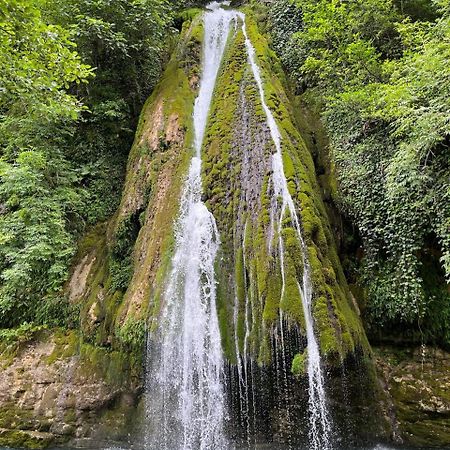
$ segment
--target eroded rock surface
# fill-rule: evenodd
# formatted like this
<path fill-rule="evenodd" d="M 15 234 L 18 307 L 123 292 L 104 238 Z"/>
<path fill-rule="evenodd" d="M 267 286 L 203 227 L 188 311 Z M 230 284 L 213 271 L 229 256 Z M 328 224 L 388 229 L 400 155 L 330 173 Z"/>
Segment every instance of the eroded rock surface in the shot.
<path fill-rule="evenodd" d="M 124 354 L 93 347 L 87 344 L 81 344 L 77 333 L 57 331 L 53 333 L 44 331 L 33 337 L 32 341 L 8 347 L 5 346 L 0 354 L 0 445 L 10 445 L 37 448 L 72 439 L 83 439 L 106 433 L 112 438 L 119 438 L 126 426 L 130 411 L 134 406 L 140 382 L 130 371 L 129 362 Z"/>
<path fill-rule="evenodd" d="M 437 349 L 426 347 L 400 349 L 383 347 L 376 350 L 378 370 L 392 402 L 392 408 L 401 439 L 406 442 L 417 445 L 437 446 L 450 445 L 450 353 Z"/>

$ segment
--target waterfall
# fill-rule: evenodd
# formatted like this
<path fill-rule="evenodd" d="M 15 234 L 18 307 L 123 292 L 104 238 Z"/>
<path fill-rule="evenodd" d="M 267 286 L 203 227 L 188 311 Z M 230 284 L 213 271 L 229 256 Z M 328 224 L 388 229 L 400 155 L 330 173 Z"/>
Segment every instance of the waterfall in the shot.
<path fill-rule="evenodd" d="M 256 61 L 255 50 L 248 36 L 245 23 L 245 14 L 237 13 L 243 23 L 242 28 L 251 69 L 259 91 L 261 102 L 276 151 L 272 156 L 273 182 L 273 190 L 274 202 L 278 202 L 279 197 L 281 201 L 281 207 L 278 219 L 279 252 L 282 283 L 282 297 L 285 289 L 284 256 L 284 248 L 282 234 L 282 223 L 287 211 L 289 215 L 301 246 L 304 269 L 302 283 L 298 283 L 299 296 L 302 303 L 306 327 L 307 341 L 307 368 L 309 387 L 309 439 L 311 448 L 315 450 L 331 450 L 331 427 L 324 386 L 324 377 L 322 369 L 319 348 L 314 331 L 314 324 L 312 312 L 312 290 L 306 245 L 304 241 L 299 220 L 293 199 L 289 191 L 284 171 L 282 155 L 281 134 L 272 113 L 266 103 L 260 68 Z"/>
<path fill-rule="evenodd" d="M 194 106 L 193 120 L 195 131 L 194 147 L 195 155 L 192 160 L 182 194 L 179 217 L 175 229 L 175 248 L 167 283 L 162 299 L 162 310 L 158 322 L 158 330 L 149 335 L 146 392 L 146 412 L 149 424 L 146 433 L 146 447 L 153 449 L 223 449 L 228 448 L 224 434 L 225 406 L 223 361 L 216 305 L 216 285 L 214 264 L 219 245 L 219 235 L 214 218 L 202 201 L 201 160 L 201 150 L 215 84 L 226 43 L 235 15 L 220 8 L 220 4 L 212 2 L 204 17 L 205 38 L 204 36 L 203 65 L 199 93 Z"/>
<path fill-rule="evenodd" d="M 272 217 L 272 233 L 277 232 L 283 296 L 285 290 L 284 245 L 281 231 L 284 218 L 288 215 L 295 229 L 302 251 L 304 269 L 302 282 L 298 284 L 299 299 L 303 306 L 307 338 L 307 367 L 309 386 L 309 431 L 310 449 L 331 450 L 331 427 L 326 400 L 319 348 L 314 331 L 312 308 L 312 290 L 307 252 L 294 202 L 289 190 L 283 167 L 281 134 L 272 113 L 266 104 L 260 68 L 256 61 L 255 50 L 247 34 L 244 13 L 222 9 L 220 3 L 212 2 L 204 16 L 204 34 L 203 65 L 199 93 L 194 106 L 194 153 L 182 194 L 179 215 L 175 228 L 175 246 L 170 271 L 161 301 L 161 313 L 156 331 L 149 334 L 146 388 L 146 412 L 148 416 L 148 427 L 146 435 L 146 448 L 155 449 L 225 449 L 230 447 L 225 438 L 224 425 L 226 414 L 223 361 L 216 305 L 216 284 L 214 266 L 220 239 L 215 220 L 202 201 L 201 153 L 210 107 L 220 66 L 231 27 L 241 20 L 249 63 L 258 88 L 267 123 L 276 151 L 272 156 L 273 203 L 280 206 L 277 210 L 278 217 Z M 237 338 L 235 342 L 238 361 L 239 388 L 245 399 L 245 414 L 249 409 L 248 375 L 249 301 L 248 296 L 245 300 L 245 334 L 242 361 Z M 284 355 L 283 320 L 280 313 L 282 354 Z M 238 318 L 238 304 L 236 299 L 234 314 L 235 326 Z M 253 378 L 251 360 L 249 377 Z M 245 259 L 245 239 L 242 244 Z M 254 392 L 250 395 L 254 404 Z"/>

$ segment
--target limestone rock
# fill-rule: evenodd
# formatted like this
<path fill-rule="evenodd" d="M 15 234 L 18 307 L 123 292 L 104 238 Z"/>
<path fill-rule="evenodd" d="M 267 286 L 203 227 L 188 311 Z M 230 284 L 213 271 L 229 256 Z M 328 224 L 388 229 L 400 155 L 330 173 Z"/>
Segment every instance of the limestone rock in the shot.
<path fill-rule="evenodd" d="M 441 350 L 423 346 L 418 348 L 403 349 L 382 347 L 376 350 L 378 369 L 392 403 L 392 407 L 401 437 L 406 442 L 416 445 L 444 446 L 450 444 L 450 354 Z"/>
<path fill-rule="evenodd" d="M 77 436 L 88 437 L 95 436 L 97 425 L 103 426 L 105 422 L 103 417 L 106 410 L 110 416 L 117 414 L 123 426 L 130 415 L 123 411 L 134 409 L 137 392 L 140 388 L 140 380 L 131 374 L 124 355 L 81 343 L 76 332 L 68 332 L 56 331 L 43 333 L 10 354 L 11 349 L 6 347 L 0 355 L 1 376 L 0 381 L 0 446 L 7 446 L 35 448 L 45 447 L 53 442 L 63 442 Z M 122 432 L 119 424 L 115 423 L 112 435 Z M 121 373 L 113 373 L 115 366 Z"/>

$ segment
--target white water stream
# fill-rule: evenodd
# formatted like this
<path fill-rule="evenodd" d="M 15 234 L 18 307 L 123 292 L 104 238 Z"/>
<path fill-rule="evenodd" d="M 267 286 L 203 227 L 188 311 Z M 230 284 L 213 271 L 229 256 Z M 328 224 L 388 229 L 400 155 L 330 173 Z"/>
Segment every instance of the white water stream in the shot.
<path fill-rule="evenodd" d="M 219 244 L 219 236 L 214 218 L 201 199 L 202 190 L 201 173 L 201 150 L 213 93 L 226 43 L 235 15 L 222 9 L 218 3 L 213 2 L 205 14 L 204 21 L 205 34 L 203 56 L 203 68 L 198 96 L 195 103 L 193 117 L 195 132 L 195 155 L 192 159 L 182 196 L 179 216 L 175 233 L 175 248 L 171 270 L 163 297 L 162 313 L 159 322 L 158 332 L 149 337 L 149 366 L 146 407 L 149 421 L 154 428 L 147 431 L 147 447 L 153 449 L 184 449 L 216 450 L 228 448 L 224 435 L 225 405 L 223 362 L 216 304 L 216 285 L 214 264 Z"/>
<path fill-rule="evenodd" d="M 328 411 L 324 385 L 324 378 L 321 363 L 319 348 L 314 331 L 314 323 L 312 313 L 312 289 L 307 252 L 294 202 L 290 193 L 284 171 L 282 155 L 281 134 L 272 113 L 267 105 L 265 98 L 261 72 L 256 60 L 255 50 L 248 36 L 245 23 L 245 14 L 237 13 L 243 23 L 242 27 L 250 65 L 259 91 L 262 106 L 266 116 L 267 122 L 276 151 L 272 156 L 272 160 L 274 197 L 276 201 L 279 197 L 282 203 L 278 223 L 279 248 L 282 283 L 282 298 L 285 290 L 284 249 L 282 234 L 282 224 L 286 212 L 288 212 L 300 243 L 302 251 L 304 270 L 302 284 L 298 283 L 299 296 L 302 302 L 306 326 L 307 340 L 307 369 L 309 385 L 309 438 L 311 449 L 318 450 L 328 450 L 332 449 L 331 438 L 331 424 Z"/>
<path fill-rule="evenodd" d="M 219 245 L 219 236 L 214 218 L 202 201 L 201 152 L 209 112 L 219 69 L 231 27 L 241 20 L 249 61 L 258 89 L 276 151 L 272 156 L 274 199 L 282 198 L 278 227 L 281 273 L 284 293 L 284 252 L 281 228 L 285 214 L 289 213 L 303 251 L 304 273 L 299 292 L 304 311 L 308 344 L 309 407 L 310 421 L 310 445 L 313 450 L 329 450 L 331 427 L 328 417 L 319 349 L 315 335 L 311 306 L 311 284 L 306 249 L 294 203 L 289 191 L 283 167 L 280 132 L 273 115 L 265 102 L 261 73 L 256 61 L 255 51 L 248 37 L 245 22 L 245 15 L 239 12 L 222 9 L 219 3 L 212 2 L 204 18 L 205 31 L 202 73 L 199 92 L 195 104 L 193 118 L 195 130 L 195 152 L 184 187 L 175 234 L 175 249 L 167 285 L 162 298 L 162 311 L 157 332 L 151 334 L 149 340 L 146 406 L 150 427 L 146 434 L 146 447 L 153 449 L 229 449 L 224 435 L 225 405 L 223 362 L 216 306 L 216 285 L 214 264 Z M 240 386 L 247 378 L 247 365 L 243 372 L 239 370 Z M 249 330 L 246 316 L 246 335 Z"/>

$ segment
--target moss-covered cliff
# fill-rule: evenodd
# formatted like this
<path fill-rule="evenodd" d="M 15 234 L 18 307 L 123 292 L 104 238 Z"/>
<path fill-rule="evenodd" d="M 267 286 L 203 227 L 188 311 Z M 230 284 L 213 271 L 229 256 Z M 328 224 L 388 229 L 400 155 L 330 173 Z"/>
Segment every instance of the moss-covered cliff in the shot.
<path fill-rule="evenodd" d="M 303 271 L 300 245 L 289 217 L 284 218 L 282 231 L 285 248 L 285 292 L 281 296 L 281 276 L 277 236 L 272 233 L 274 216 L 271 156 L 275 151 L 254 79 L 248 63 L 243 34 L 239 29 L 231 37 L 217 86 L 205 143 L 204 156 L 205 196 L 209 207 L 216 218 L 221 236 L 221 256 L 217 265 L 219 280 L 219 312 L 221 320 L 224 350 L 230 360 L 235 360 L 234 329 L 236 325 L 241 352 L 243 346 L 246 305 L 251 309 L 251 330 L 249 343 L 253 355 L 261 363 L 270 363 L 271 356 L 268 352 L 270 335 L 279 323 L 280 311 L 289 327 L 296 326 L 304 334 L 303 313 L 297 285 L 301 281 Z M 301 224 L 308 251 L 307 258 L 311 267 L 314 301 L 314 316 L 322 352 L 330 363 L 342 360 L 358 346 L 368 352 L 367 341 L 338 259 L 335 244 L 316 178 L 313 160 L 298 130 L 280 63 L 258 30 L 250 14 L 247 23 L 248 33 L 257 53 L 258 62 L 263 71 L 265 96 L 282 132 L 283 161 L 290 192 L 300 213 Z M 239 310 L 237 323 L 233 324 L 233 310 L 236 300 Z"/>
<path fill-rule="evenodd" d="M 129 346 L 141 351 L 147 325 L 158 318 L 160 296 L 173 247 L 173 224 L 177 216 L 182 184 L 192 152 L 192 112 L 199 75 L 202 34 L 201 19 L 188 20 L 178 46 L 160 82 L 144 108 L 129 159 L 126 181 L 119 210 L 111 222 L 94 230 L 81 247 L 79 259 L 69 286 L 71 301 L 82 304 L 82 327 L 85 338 L 98 345 Z M 304 333 L 303 314 L 297 286 L 303 271 L 300 247 L 288 218 L 284 220 L 282 233 L 286 252 L 286 289 L 281 299 L 280 264 L 277 247 L 277 236 L 271 235 L 270 221 L 274 206 L 271 202 L 271 155 L 274 149 L 248 62 L 242 33 L 238 28 L 230 37 L 217 84 L 204 144 L 204 197 L 218 224 L 221 238 L 221 254 L 217 262 L 218 286 L 218 305 L 224 353 L 231 362 L 236 361 L 235 334 L 236 326 L 241 351 L 243 345 L 245 316 L 252 324 L 249 342 L 253 357 L 262 364 L 271 363 L 270 338 L 279 321 L 281 310 L 287 325 Z M 280 64 L 253 22 L 250 13 L 247 28 L 263 72 L 266 99 L 282 131 L 284 164 L 290 190 L 300 215 L 314 287 L 314 315 L 322 353 L 333 364 L 343 360 L 357 348 L 369 356 L 367 341 L 338 259 L 333 237 L 316 178 L 313 160 L 299 132 Z M 233 316 L 237 300 L 238 310 L 237 323 Z M 246 303 L 252 311 L 246 316 Z"/>
<path fill-rule="evenodd" d="M 289 216 L 284 217 L 281 230 L 284 247 L 285 288 L 283 295 L 278 240 L 273 223 L 277 203 L 273 195 L 271 159 L 274 147 L 248 60 L 241 28 L 237 27 L 230 35 L 216 87 L 205 137 L 203 156 L 204 200 L 216 219 L 220 235 L 220 253 L 216 263 L 218 297 L 217 302 L 224 354 L 235 368 L 239 357 L 244 352 L 261 368 L 262 383 L 274 383 L 279 374 L 270 372 L 277 364 L 279 338 L 287 345 L 282 364 L 292 386 L 290 395 L 299 397 L 293 403 L 307 401 L 302 397 L 306 338 L 302 304 L 298 289 L 304 271 L 302 252 Z M 177 217 L 182 185 L 192 153 L 192 112 L 199 80 L 203 31 L 201 18 L 196 10 L 187 13 L 179 42 L 160 82 L 144 107 L 128 162 L 126 180 L 119 209 L 112 220 L 93 229 L 82 242 L 67 290 L 70 300 L 81 308 L 81 333 L 83 342 L 108 351 L 126 352 L 133 368 L 138 372 L 142 369 L 146 329 L 158 323 L 161 295 L 164 288 L 174 245 L 173 225 Z M 329 366 L 337 368 L 345 361 L 361 357 L 370 359 L 370 350 L 337 256 L 334 240 L 322 199 L 311 154 L 301 135 L 280 64 L 247 10 L 247 28 L 263 74 L 265 97 L 282 133 L 284 166 L 290 192 L 299 213 L 313 285 L 313 316 L 322 354 Z M 278 400 L 270 398 L 274 409 Z"/>
<path fill-rule="evenodd" d="M 183 15 L 184 24 L 177 47 L 160 81 L 144 107 L 129 158 L 120 207 L 111 220 L 93 228 L 82 241 L 66 289 L 68 300 L 80 310 L 80 330 L 40 330 L 13 344 L 0 345 L 0 363 L 5 376 L 0 383 L 0 445 L 40 447 L 56 442 L 102 436 L 124 438 L 142 391 L 146 333 L 157 323 L 174 245 L 174 223 L 178 215 L 181 191 L 192 152 L 193 131 L 192 114 L 199 83 L 203 29 L 198 9 Z M 298 287 L 305 270 L 301 247 L 290 216 L 284 215 L 280 229 L 272 226 L 279 203 L 273 194 L 271 157 L 275 150 L 248 58 L 241 26 L 237 26 L 230 34 L 215 91 L 203 147 L 204 200 L 216 220 L 220 236 L 220 249 L 216 264 L 219 322 L 230 387 L 230 406 L 235 402 L 236 372 L 242 363 L 252 369 L 252 388 L 258 393 L 265 429 L 262 433 L 270 440 L 283 440 L 288 433 L 303 438 L 307 424 L 304 411 L 307 400 L 305 319 Z M 256 50 L 257 61 L 262 71 L 265 99 L 281 131 L 284 170 L 299 218 L 313 285 L 313 313 L 320 349 L 327 371 L 327 388 L 337 432 L 351 443 L 402 431 L 411 442 L 430 443 L 429 433 L 415 439 L 412 420 L 425 429 L 430 417 L 417 416 L 409 401 L 411 391 L 418 395 L 418 387 L 405 386 L 381 364 L 398 412 L 379 392 L 371 353 L 356 304 L 348 286 L 337 253 L 335 238 L 323 199 L 323 183 L 319 185 L 310 136 L 303 136 L 305 117 L 290 93 L 281 65 L 258 28 L 251 9 L 246 9 L 248 34 Z M 445 442 L 447 427 L 438 423 L 436 432 Z M 280 260 L 278 232 L 282 234 L 284 261 Z M 384 406 L 387 420 L 377 419 Z M 13 389 L 1 384 L 14 379 Z M 284 268 L 284 288 L 282 292 L 281 264 Z M 438 420 L 446 421 L 447 408 Z"/>
<path fill-rule="evenodd" d="M 188 15 L 177 47 L 159 83 L 143 108 L 134 143 L 129 156 L 125 184 L 119 209 L 111 221 L 101 228 L 97 227 L 81 246 L 79 261 L 68 287 L 71 300 L 82 305 L 82 329 L 85 337 L 99 345 L 111 344 L 128 348 L 142 355 L 146 329 L 150 318 L 158 309 L 158 299 L 172 251 L 173 237 L 173 224 L 177 216 L 181 187 L 191 154 L 192 126 L 192 112 L 199 75 L 202 39 L 202 23 L 196 12 L 192 10 L 193 21 Z"/>
<path fill-rule="evenodd" d="M 257 415 L 262 422 L 252 432 L 268 435 L 282 441 L 286 439 L 303 440 L 302 430 L 308 427 L 299 408 L 307 403 L 305 372 L 306 350 L 306 333 L 303 307 L 298 285 L 302 283 L 303 267 L 302 249 L 289 214 L 283 217 L 281 229 L 285 260 L 280 260 L 278 228 L 273 224 L 278 212 L 279 200 L 274 198 L 272 155 L 276 150 L 262 105 L 255 79 L 249 64 L 242 30 L 239 25 L 230 37 L 217 84 L 204 144 L 204 197 L 217 222 L 221 239 L 220 255 L 217 261 L 218 291 L 218 306 L 224 353 L 233 365 L 230 375 L 238 380 L 251 371 L 252 379 L 250 389 L 259 399 L 250 407 L 250 414 Z M 258 29 L 251 10 L 247 9 L 247 32 L 256 51 L 257 63 L 261 67 L 266 101 L 276 120 L 281 132 L 284 169 L 290 192 L 298 212 L 310 267 L 313 287 L 313 316 L 323 359 L 329 369 L 327 382 L 337 433 L 350 434 L 355 437 L 358 427 L 362 438 L 384 433 L 378 404 L 364 400 L 363 391 L 376 398 L 378 394 L 368 343 L 359 317 L 358 308 L 344 277 L 311 154 L 300 132 L 304 114 L 296 110 L 279 61 Z M 242 411 L 242 389 L 236 381 L 231 383 L 233 412 L 237 411 L 241 428 L 249 420 Z M 371 412 L 373 419 L 370 424 L 350 418 L 345 408 Z M 354 373 L 354 395 L 345 395 L 343 367 Z M 284 290 L 282 277 L 281 264 L 284 264 Z M 263 418 L 267 409 L 271 418 Z M 240 374 L 235 364 L 243 366 Z M 247 361 L 249 357 L 258 367 Z M 358 368 L 353 363 L 356 359 Z"/>

